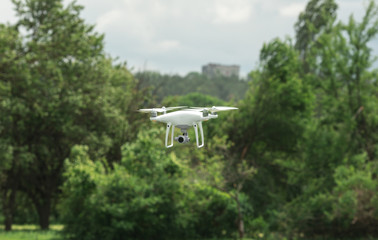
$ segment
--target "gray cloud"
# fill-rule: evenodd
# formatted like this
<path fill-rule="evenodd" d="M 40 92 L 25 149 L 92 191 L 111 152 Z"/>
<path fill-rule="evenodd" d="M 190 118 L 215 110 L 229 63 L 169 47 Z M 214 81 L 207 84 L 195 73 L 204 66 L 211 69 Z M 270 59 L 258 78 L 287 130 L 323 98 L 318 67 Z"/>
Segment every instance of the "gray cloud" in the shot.
<path fill-rule="evenodd" d="M 174 73 L 185 74 L 191 71 L 200 71 L 202 65 L 212 62 L 227 64 L 240 64 L 243 76 L 255 68 L 262 45 L 276 37 L 294 36 L 294 31 L 293 27 L 298 15 L 304 8 L 307 1 L 301 0 L 194 0 L 190 1 L 176 0 L 78 0 L 79 4 L 85 7 L 82 14 L 88 23 L 96 24 L 96 30 L 105 34 L 106 51 L 112 55 L 128 62 L 129 67 L 138 70 L 144 69 L 157 70 L 163 73 Z M 342 20 L 346 20 L 352 12 L 359 20 L 364 12 L 364 1 L 358 0 L 338 0 L 339 8 L 338 14 Z M 14 21 L 14 17 L 10 14 L 12 6 L 9 0 L 3 1 L 0 10 L 0 21 Z"/>

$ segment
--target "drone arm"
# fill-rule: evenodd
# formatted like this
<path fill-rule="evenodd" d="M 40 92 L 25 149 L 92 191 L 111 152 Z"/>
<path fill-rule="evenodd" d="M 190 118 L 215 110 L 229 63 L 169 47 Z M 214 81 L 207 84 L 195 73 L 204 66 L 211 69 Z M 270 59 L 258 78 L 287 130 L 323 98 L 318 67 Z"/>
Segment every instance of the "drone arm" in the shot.
<path fill-rule="evenodd" d="M 204 138 L 203 131 L 202 122 L 197 122 L 199 123 L 194 123 L 193 125 L 195 130 L 196 140 L 197 146 L 198 148 L 202 148 L 204 145 Z M 201 135 L 201 139 L 202 143 L 203 144 L 199 145 L 199 140 L 198 131 L 197 124 L 198 124 L 200 131 Z"/>
<path fill-rule="evenodd" d="M 166 148 L 169 148 L 173 146 L 174 137 L 174 133 L 175 125 L 172 125 L 171 139 L 171 143 L 172 144 L 168 145 L 168 138 L 171 125 L 171 123 L 167 123 L 166 136 L 165 140 L 165 144 Z"/>

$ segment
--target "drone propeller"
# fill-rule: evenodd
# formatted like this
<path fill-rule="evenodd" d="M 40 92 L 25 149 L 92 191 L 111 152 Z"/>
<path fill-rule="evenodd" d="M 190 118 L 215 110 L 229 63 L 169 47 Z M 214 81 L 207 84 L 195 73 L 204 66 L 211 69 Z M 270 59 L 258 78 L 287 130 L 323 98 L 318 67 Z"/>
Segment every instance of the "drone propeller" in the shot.
<path fill-rule="evenodd" d="M 158 108 L 146 109 L 140 109 L 137 111 L 145 113 L 160 112 L 160 113 L 173 110 L 176 109 L 186 108 L 184 107 L 186 106 L 170 107 L 165 107 L 163 106 L 162 108 Z"/>
<path fill-rule="evenodd" d="M 194 107 L 193 106 L 194 110 L 201 111 L 208 111 L 213 112 L 211 113 L 217 112 L 233 110 L 239 109 L 235 107 L 218 106 L 214 106 L 212 107 Z"/>

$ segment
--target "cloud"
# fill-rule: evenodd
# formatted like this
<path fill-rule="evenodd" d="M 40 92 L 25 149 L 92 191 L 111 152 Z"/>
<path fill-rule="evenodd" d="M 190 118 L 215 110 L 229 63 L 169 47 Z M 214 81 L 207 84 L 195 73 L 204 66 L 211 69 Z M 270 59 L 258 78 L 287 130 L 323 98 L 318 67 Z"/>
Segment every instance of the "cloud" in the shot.
<path fill-rule="evenodd" d="M 162 40 L 164 41 L 160 41 L 157 45 L 158 46 L 160 50 L 167 51 L 179 48 L 180 46 L 180 42 L 176 40 Z"/>
<path fill-rule="evenodd" d="M 77 0 L 77 3 L 84 6 L 81 16 L 88 23 L 96 25 L 95 30 L 105 34 L 105 51 L 113 56 L 128 62 L 129 66 L 140 70 L 148 61 L 148 66 L 165 73 L 177 73 L 184 74 L 190 71 L 200 71 L 201 66 L 209 62 L 217 62 L 225 64 L 240 64 L 242 72 L 246 73 L 252 70 L 258 61 L 259 51 L 264 43 L 268 42 L 277 37 L 294 36 L 294 24 L 300 11 L 303 11 L 308 0 L 167 0 Z M 339 6 L 338 15 L 340 20 L 347 21 L 350 13 L 354 14 L 357 20 L 360 20 L 364 12 L 364 3 L 369 0 L 335 0 Z M 8 21 L 15 22 L 12 0 L 0 0 L 0 22 L 4 23 Z M 65 6 L 73 0 L 63 0 Z M 376 44 L 371 47 L 377 48 Z"/>
<path fill-rule="evenodd" d="M 97 28 L 101 31 L 105 31 L 110 27 L 116 23 L 122 21 L 122 11 L 118 9 L 117 9 L 107 12 L 99 17 L 97 21 Z"/>
<path fill-rule="evenodd" d="M 14 7 L 13 3 L 9 0 L 10 1 L 6 0 L 7 1 L 1 1 L 0 8 L 0 23 L 7 23 L 7 22 L 11 23 L 15 23 L 16 21 L 15 11 L 13 11 Z"/>
<path fill-rule="evenodd" d="M 252 2 L 243 0 L 227 0 L 223 1 L 216 1 L 215 4 L 215 8 L 214 6 L 215 12 L 214 23 L 233 23 L 233 24 L 245 22 L 250 18 L 252 11 Z"/>
<path fill-rule="evenodd" d="M 180 0 L 126 0 L 120 1 L 108 0 L 111 7 L 103 6 L 104 10 L 96 18 L 97 25 L 96 29 L 106 33 L 105 38 L 107 48 L 110 53 L 125 59 L 130 65 L 137 69 L 147 61 L 149 67 L 155 67 L 163 72 L 178 72 L 182 74 L 189 71 L 199 70 L 201 66 L 209 62 L 217 62 L 227 64 L 240 64 L 244 72 L 250 71 L 254 66 L 260 48 L 265 39 L 282 35 L 287 23 L 291 28 L 292 22 L 279 21 L 280 15 L 278 14 L 279 4 L 272 4 L 270 9 L 258 9 L 266 0 L 194 0 L 190 1 Z M 275 28 L 274 34 L 268 29 Z M 277 29 L 277 22 L 281 24 Z M 92 4 L 87 7 L 95 6 Z"/>
<path fill-rule="evenodd" d="M 280 9 L 279 12 L 281 16 L 288 17 L 298 17 L 299 13 L 303 11 L 304 11 L 305 7 L 305 3 L 292 3 L 287 6 Z"/>

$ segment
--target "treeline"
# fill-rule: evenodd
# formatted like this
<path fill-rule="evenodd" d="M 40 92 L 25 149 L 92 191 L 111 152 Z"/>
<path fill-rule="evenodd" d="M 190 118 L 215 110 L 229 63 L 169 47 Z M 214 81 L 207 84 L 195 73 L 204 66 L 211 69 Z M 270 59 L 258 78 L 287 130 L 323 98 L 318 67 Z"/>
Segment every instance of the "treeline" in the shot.
<path fill-rule="evenodd" d="M 207 79 L 200 74 L 191 73 L 184 77 L 163 75 L 149 72 L 130 74 L 125 64 L 117 64 L 103 51 L 103 36 L 97 33 L 79 17 L 82 8 L 73 3 L 64 8 L 61 0 L 14 1 L 19 20 L 15 25 L 0 25 L 0 165 L 1 215 L 8 231 L 14 222 L 21 223 L 38 221 L 42 229 L 47 229 L 51 221 L 63 223 L 65 237 L 71 239 L 178 239 L 251 237 L 272 239 L 291 238 L 354 238 L 377 237 L 378 211 L 378 71 L 373 64 L 376 58 L 369 47 L 378 34 L 378 6 L 370 0 L 363 18 L 356 20 L 351 16 L 346 23 L 337 21 L 337 6 L 334 0 L 310 0 L 295 25 L 296 38 L 274 39 L 261 47 L 259 68 L 250 73 L 248 84 L 235 79 Z M 160 105 L 182 105 L 192 106 L 235 105 L 240 109 L 204 124 L 206 147 L 198 151 L 194 144 L 177 145 L 172 149 L 164 149 L 165 125 L 148 122 L 148 117 L 135 111 L 139 108 Z M 227 81 L 241 87 L 227 86 Z M 188 136 L 195 136 L 191 129 Z"/>
<path fill-rule="evenodd" d="M 248 87 L 248 83 L 246 80 L 242 80 L 235 76 L 229 77 L 220 75 L 212 77 L 209 77 L 200 73 L 194 72 L 188 73 L 186 76 L 161 74 L 157 72 L 146 71 L 142 72 L 138 72 L 133 76 L 138 79 L 139 87 L 143 89 L 148 88 L 151 96 L 156 102 L 161 103 L 166 96 L 180 96 L 195 92 L 216 97 L 224 101 L 239 100 L 243 98 Z"/>

